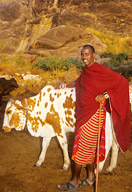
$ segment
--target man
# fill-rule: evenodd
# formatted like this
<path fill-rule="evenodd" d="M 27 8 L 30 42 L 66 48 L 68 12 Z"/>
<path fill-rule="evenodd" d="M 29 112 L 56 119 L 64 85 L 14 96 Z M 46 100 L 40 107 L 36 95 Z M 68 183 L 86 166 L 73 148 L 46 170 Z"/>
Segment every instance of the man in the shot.
<path fill-rule="evenodd" d="M 71 180 L 67 183 L 63 185 L 58 185 L 58 188 L 63 191 L 75 190 L 79 189 L 81 185 L 93 185 L 95 181 L 95 174 L 94 172 L 96 160 L 97 142 L 98 134 L 99 112 L 99 103 L 101 103 L 101 132 L 103 139 L 102 138 L 101 148 L 105 148 L 105 143 L 103 142 L 105 138 L 105 134 L 103 132 L 105 129 L 105 115 L 107 109 L 112 115 L 113 121 L 115 134 L 121 150 L 124 152 L 129 148 L 130 142 L 130 117 L 129 94 L 129 84 L 127 80 L 122 76 L 103 65 L 94 62 L 95 58 L 95 49 L 90 45 L 84 45 L 81 51 L 81 58 L 85 66 L 85 68 L 79 78 L 75 81 L 68 83 L 66 87 L 76 87 L 76 120 L 75 139 L 73 147 L 72 158 L 74 161 L 74 167 Z M 80 175 L 82 167 L 86 167 L 87 177 L 85 180 L 81 181 L 80 179 Z M 104 149 L 99 154 L 100 161 L 104 159 Z M 65 87 L 63 84 L 62 88 Z M 109 102 L 107 101 L 109 97 Z"/>

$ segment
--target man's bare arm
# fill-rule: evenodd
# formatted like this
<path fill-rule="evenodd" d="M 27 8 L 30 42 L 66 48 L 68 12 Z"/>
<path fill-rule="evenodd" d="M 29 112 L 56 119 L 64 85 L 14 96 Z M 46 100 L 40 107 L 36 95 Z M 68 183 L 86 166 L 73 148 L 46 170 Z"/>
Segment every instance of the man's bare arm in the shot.
<path fill-rule="evenodd" d="M 67 87 L 70 88 L 76 87 L 76 80 L 74 81 L 72 81 L 66 84 Z"/>

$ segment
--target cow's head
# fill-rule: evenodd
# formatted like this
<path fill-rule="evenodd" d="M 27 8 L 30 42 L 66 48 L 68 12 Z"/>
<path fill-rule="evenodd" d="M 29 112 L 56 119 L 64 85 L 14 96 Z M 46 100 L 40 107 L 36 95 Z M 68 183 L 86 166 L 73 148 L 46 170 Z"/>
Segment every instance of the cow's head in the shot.
<path fill-rule="evenodd" d="M 7 104 L 5 111 L 3 123 L 3 125 L 2 130 L 3 128 L 6 132 L 10 132 L 12 130 L 10 129 L 15 129 L 19 131 L 23 130 L 25 126 L 26 122 L 26 104 L 25 100 L 18 100 L 10 99 Z"/>

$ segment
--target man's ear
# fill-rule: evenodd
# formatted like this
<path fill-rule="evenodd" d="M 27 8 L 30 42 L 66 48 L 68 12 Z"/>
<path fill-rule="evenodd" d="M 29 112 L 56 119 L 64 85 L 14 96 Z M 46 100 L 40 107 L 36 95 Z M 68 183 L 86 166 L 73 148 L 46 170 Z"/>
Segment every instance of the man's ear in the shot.
<path fill-rule="evenodd" d="M 94 60 L 96 56 L 96 55 L 94 52 L 93 54 Z"/>

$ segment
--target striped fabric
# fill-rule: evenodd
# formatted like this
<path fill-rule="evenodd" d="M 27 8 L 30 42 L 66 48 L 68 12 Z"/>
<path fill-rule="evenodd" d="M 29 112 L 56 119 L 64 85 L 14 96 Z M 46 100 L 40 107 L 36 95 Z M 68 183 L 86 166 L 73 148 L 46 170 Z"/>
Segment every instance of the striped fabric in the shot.
<path fill-rule="evenodd" d="M 75 135 L 75 139 L 73 147 L 72 158 L 77 164 L 81 164 L 82 166 L 86 166 L 86 164 L 90 164 L 94 162 L 96 163 L 96 158 L 97 144 L 98 136 L 99 118 L 99 108 L 96 113 L 92 116 L 88 122 L 81 127 Z M 99 157 L 99 161 L 103 161 L 105 157 L 105 124 L 106 114 L 105 103 L 103 103 L 101 107 L 101 122 L 100 126 L 101 130 L 100 144 Z"/>

